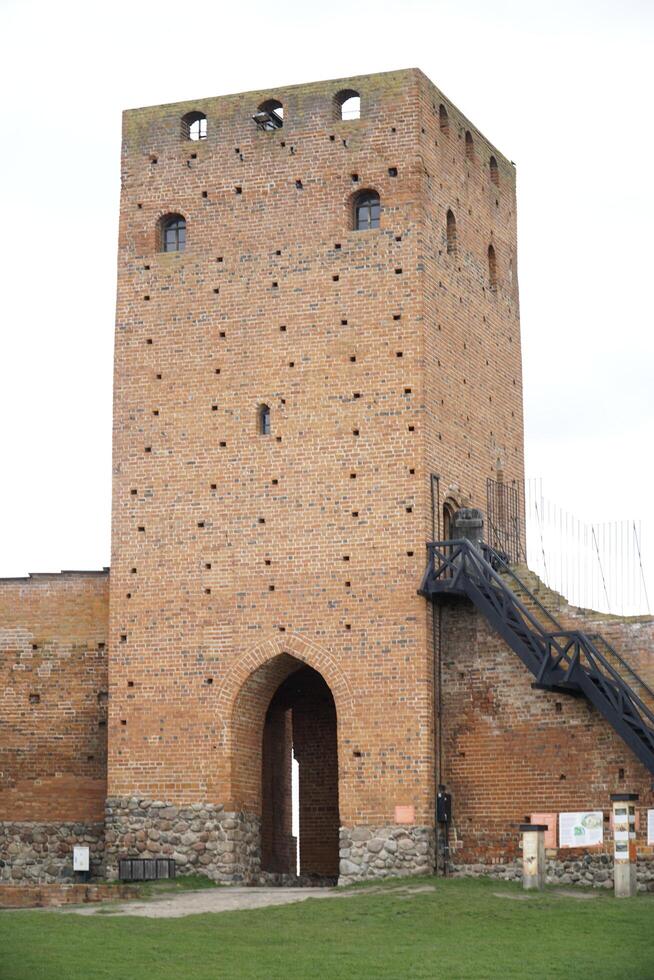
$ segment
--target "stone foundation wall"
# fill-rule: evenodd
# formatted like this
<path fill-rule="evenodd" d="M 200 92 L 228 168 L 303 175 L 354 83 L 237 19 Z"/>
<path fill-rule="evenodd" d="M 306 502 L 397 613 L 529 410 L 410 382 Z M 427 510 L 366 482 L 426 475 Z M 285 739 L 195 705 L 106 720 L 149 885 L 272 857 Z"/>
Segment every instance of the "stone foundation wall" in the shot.
<path fill-rule="evenodd" d="M 548 859 L 546 863 L 546 884 L 571 885 L 612 889 L 614 885 L 613 876 L 613 858 L 607 854 L 586 855 L 570 860 Z M 503 880 L 522 880 L 522 861 L 518 859 L 512 862 L 501 864 L 455 864 L 451 866 L 452 877 L 476 877 L 487 876 Z M 638 891 L 654 891 L 654 859 L 639 859 L 637 865 Z"/>
<path fill-rule="evenodd" d="M 257 879 L 260 869 L 260 819 L 252 814 L 226 811 L 220 804 L 198 803 L 178 806 L 168 802 L 129 797 L 106 799 L 106 838 L 107 876 L 110 880 L 118 877 L 118 857 L 148 857 L 166 856 L 175 859 L 177 874 L 202 873 L 216 881 L 251 883 Z"/>
<path fill-rule="evenodd" d="M 0 825 L 0 882 L 46 884 L 74 880 L 73 867 L 73 846 L 78 845 L 88 846 L 90 850 L 90 869 L 92 878 L 104 877 L 104 827 L 103 823 L 63 822 L 52 823 L 32 822 L 14 822 L 2 821 Z"/>
<path fill-rule="evenodd" d="M 389 825 L 381 827 L 358 826 L 353 828 L 341 827 L 340 832 L 340 871 L 339 884 L 343 885 L 364 879 L 430 874 L 434 872 L 434 828 L 421 826 Z"/>

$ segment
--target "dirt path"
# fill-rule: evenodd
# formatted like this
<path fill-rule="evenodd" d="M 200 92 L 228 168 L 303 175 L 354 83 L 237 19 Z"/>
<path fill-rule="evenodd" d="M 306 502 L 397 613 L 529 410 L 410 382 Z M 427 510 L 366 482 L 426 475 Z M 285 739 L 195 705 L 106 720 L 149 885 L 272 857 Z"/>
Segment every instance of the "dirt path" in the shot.
<path fill-rule="evenodd" d="M 228 887 L 185 892 L 172 895 L 161 895 L 149 899 L 99 906 L 88 905 L 61 908 L 56 911 L 65 914 L 94 915 L 130 915 L 154 918 L 174 918 L 197 914 L 253 909 L 301 902 L 309 899 L 338 898 L 349 898 L 391 892 L 402 897 L 411 897 L 416 894 L 435 890 L 433 885 L 389 889 L 382 886 L 345 892 L 336 888 Z"/>

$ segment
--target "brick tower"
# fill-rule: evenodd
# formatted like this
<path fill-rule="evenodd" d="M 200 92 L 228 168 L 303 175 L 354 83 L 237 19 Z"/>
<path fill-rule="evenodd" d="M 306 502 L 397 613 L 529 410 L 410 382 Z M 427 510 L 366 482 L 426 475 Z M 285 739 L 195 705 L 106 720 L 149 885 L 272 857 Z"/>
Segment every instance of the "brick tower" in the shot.
<path fill-rule="evenodd" d="M 280 876 L 296 870 L 291 818 L 291 747 L 299 763 L 300 862 L 302 873 L 337 876 L 344 881 L 374 873 L 408 873 L 432 869 L 435 792 L 435 664 L 431 609 L 418 595 L 427 541 L 447 530 L 442 523 L 460 505 L 485 506 L 486 479 L 501 469 L 504 481 L 520 486 L 524 476 L 514 168 L 417 69 L 127 111 L 124 116 L 115 370 L 112 555 L 109 633 L 109 724 L 107 850 L 110 870 L 118 854 L 173 853 L 182 869 L 196 865 L 223 880 L 254 880 L 262 872 Z"/>

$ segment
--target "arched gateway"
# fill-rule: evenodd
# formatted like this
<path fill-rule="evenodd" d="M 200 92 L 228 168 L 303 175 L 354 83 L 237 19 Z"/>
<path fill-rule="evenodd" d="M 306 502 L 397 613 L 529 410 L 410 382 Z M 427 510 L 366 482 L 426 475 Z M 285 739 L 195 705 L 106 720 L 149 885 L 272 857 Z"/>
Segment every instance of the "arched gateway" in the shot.
<path fill-rule="evenodd" d="M 223 720 L 222 745 L 229 788 L 228 810 L 239 814 L 248 839 L 248 854 L 236 855 L 237 864 L 242 865 L 245 877 L 252 878 L 261 873 L 277 876 L 297 874 L 305 875 L 338 878 L 339 840 L 338 711 L 346 711 L 351 698 L 347 682 L 334 661 L 323 650 L 297 637 L 289 637 L 283 644 L 273 640 L 248 653 L 232 667 L 219 694 L 218 707 Z M 299 821 L 299 852 L 293 830 L 292 758 L 299 764 L 296 804 Z"/>

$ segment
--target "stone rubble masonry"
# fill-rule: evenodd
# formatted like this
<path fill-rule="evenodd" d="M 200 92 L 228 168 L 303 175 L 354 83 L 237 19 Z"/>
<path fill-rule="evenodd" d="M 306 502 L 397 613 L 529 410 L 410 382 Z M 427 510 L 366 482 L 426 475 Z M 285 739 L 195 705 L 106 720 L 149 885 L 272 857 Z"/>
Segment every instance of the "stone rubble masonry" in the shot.
<path fill-rule="evenodd" d="M 252 883 L 258 880 L 260 868 L 260 822 L 258 817 L 241 812 L 227 812 L 222 805 L 198 802 L 185 806 L 177 806 L 166 802 L 135 797 L 122 798 L 108 798 L 106 804 L 106 846 L 107 876 L 111 881 L 118 877 L 118 858 L 123 857 L 170 857 L 175 859 L 177 874 L 201 873 L 217 881 L 229 883 L 241 882 Z"/>
<path fill-rule="evenodd" d="M 574 885 L 610 889 L 614 888 L 613 873 L 613 858 L 607 854 L 580 854 L 574 859 L 547 859 L 546 864 L 546 883 L 552 885 Z M 502 864 L 454 864 L 451 868 L 452 877 L 489 877 L 501 880 L 522 880 L 522 862 L 518 859 L 510 863 Z M 639 859 L 637 863 L 637 879 L 639 891 L 654 891 L 654 860 Z"/>
<path fill-rule="evenodd" d="M 339 884 L 343 885 L 366 879 L 396 876 L 427 875 L 434 872 L 434 829 L 427 826 L 390 825 L 381 827 L 357 826 L 350 828 L 340 827 L 340 869 Z"/>
<path fill-rule="evenodd" d="M 0 825 L 0 882 L 24 885 L 39 883 L 47 884 L 73 880 L 73 847 L 77 845 L 88 846 L 90 850 L 90 871 L 93 878 L 104 878 L 104 823 L 64 822 L 50 823 L 2 821 Z"/>

